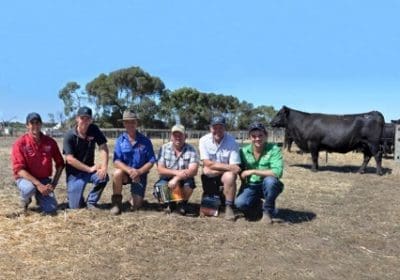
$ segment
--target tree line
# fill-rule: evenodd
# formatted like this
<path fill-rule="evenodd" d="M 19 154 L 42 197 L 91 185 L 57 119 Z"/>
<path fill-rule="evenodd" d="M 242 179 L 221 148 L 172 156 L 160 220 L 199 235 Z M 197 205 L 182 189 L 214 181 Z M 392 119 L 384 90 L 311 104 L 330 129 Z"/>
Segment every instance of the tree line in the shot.
<path fill-rule="evenodd" d="M 202 130 L 208 129 L 210 119 L 215 115 L 222 115 L 226 118 L 228 129 L 246 129 L 249 123 L 256 120 L 268 123 L 277 111 L 271 106 L 255 106 L 251 103 L 239 100 L 235 96 L 212 93 L 204 93 L 194 88 L 184 87 L 172 91 L 166 88 L 164 82 L 158 77 L 153 76 L 143 70 L 139 67 L 135 66 L 114 71 L 108 74 L 102 73 L 87 84 L 83 90 L 77 82 L 72 81 L 67 83 L 59 92 L 58 97 L 64 102 L 64 112 L 66 119 L 72 121 L 78 108 L 85 105 L 93 108 L 95 122 L 104 128 L 121 127 L 122 123 L 118 121 L 122 116 L 123 111 L 128 108 L 132 109 L 138 114 L 142 125 L 148 128 L 169 128 L 178 121 L 189 129 Z"/>

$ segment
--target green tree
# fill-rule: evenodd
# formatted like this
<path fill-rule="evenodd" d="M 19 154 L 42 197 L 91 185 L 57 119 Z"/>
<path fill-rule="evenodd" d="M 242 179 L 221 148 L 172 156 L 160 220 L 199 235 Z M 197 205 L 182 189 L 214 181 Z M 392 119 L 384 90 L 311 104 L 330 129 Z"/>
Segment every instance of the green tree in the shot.
<path fill-rule="evenodd" d="M 227 96 L 220 94 L 209 93 L 209 94 L 200 92 L 193 88 L 185 87 L 176 90 L 169 94 L 161 97 L 161 102 L 162 113 L 165 119 L 167 114 L 173 115 L 168 120 L 179 119 L 182 124 L 188 128 L 195 129 L 208 129 L 211 118 L 216 115 L 222 115 L 226 117 L 228 125 L 228 128 L 234 128 L 236 120 L 236 115 L 239 102 L 237 98 L 232 96 Z"/>
<path fill-rule="evenodd" d="M 74 82 L 68 82 L 64 87 L 64 88 L 59 91 L 58 96 L 63 102 L 64 104 L 64 112 L 66 117 L 72 117 L 76 110 L 82 105 L 82 101 L 86 99 L 87 99 L 87 97 L 84 92 L 79 92 L 80 86 L 78 83 Z"/>
<path fill-rule="evenodd" d="M 166 88 L 160 78 L 152 76 L 138 67 L 131 67 L 112 72 L 108 75 L 102 73 L 96 78 L 86 85 L 86 91 L 98 108 L 102 116 L 102 120 L 116 126 L 122 125 L 116 121 L 122 117 L 123 111 L 128 108 L 132 108 L 138 113 L 143 125 L 150 126 L 158 111 L 156 100 L 158 100 Z"/>

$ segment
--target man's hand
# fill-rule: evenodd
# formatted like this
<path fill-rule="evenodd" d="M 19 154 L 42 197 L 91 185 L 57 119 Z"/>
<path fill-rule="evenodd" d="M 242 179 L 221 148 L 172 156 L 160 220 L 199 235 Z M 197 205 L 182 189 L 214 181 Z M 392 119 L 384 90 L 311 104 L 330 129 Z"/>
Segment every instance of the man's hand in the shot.
<path fill-rule="evenodd" d="M 234 164 L 230 165 L 229 166 L 230 171 L 231 171 L 236 174 L 239 174 L 241 170 L 241 169 L 238 165 Z"/>
<path fill-rule="evenodd" d="M 130 168 L 129 172 L 128 173 L 129 177 L 131 178 L 133 182 L 140 182 L 140 176 L 141 174 L 139 170 L 134 168 Z"/>
<path fill-rule="evenodd" d="M 251 171 L 253 170 L 245 170 L 241 173 L 240 177 L 241 175 L 241 179 L 243 179 L 243 180 L 247 178 L 245 177 L 251 176 L 253 172 Z"/>
<path fill-rule="evenodd" d="M 38 186 L 37 184 L 37 189 L 42 195 L 46 196 L 50 194 L 54 189 L 54 187 L 50 184 L 42 185 L 44 184 L 39 184 Z"/>
<path fill-rule="evenodd" d="M 107 169 L 103 167 L 101 167 L 97 169 L 97 175 L 101 180 L 105 179 L 105 178 L 107 174 Z"/>
<path fill-rule="evenodd" d="M 168 183 L 168 186 L 171 190 L 177 186 L 178 186 L 179 180 L 178 176 L 174 176 Z"/>

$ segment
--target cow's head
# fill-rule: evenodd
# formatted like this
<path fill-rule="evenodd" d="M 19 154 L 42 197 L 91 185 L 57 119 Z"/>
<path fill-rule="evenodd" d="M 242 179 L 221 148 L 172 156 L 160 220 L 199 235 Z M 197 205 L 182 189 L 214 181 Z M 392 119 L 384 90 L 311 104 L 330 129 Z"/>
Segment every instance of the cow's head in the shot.
<path fill-rule="evenodd" d="M 289 108 L 285 106 L 283 106 L 278 112 L 273 119 L 272 119 L 270 123 L 272 127 L 286 127 L 287 125 L 287 121 L 289 112 Z"/>

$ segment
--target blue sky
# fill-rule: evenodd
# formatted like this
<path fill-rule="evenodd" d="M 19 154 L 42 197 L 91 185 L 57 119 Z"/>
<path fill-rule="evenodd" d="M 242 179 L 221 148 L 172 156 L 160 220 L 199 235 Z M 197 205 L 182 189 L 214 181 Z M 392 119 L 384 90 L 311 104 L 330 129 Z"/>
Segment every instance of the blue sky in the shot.
<path fill-rule="evenodd" d="M 83 87 L 100 74 L 131 66 L 138 66 L 152 75 L 160 77 L 171 91 L 184 86 L 192 87 L 204 92 L 232 95 L 257 105 L 272 105 L 278 110 L 283 104 L 303 111 L 340 114 L 355 113 L 377 110 L 384 114 L 386 121 L 400 118 L 400 1 L 340 0 L 331 1 L 303 0 L 208 1 L 204 0 L 147 0 L 85 1 L 79 0 L 59 1 L 49 0 L 27 1 L 16 0 L 0 2 L 0 121 L 15 118 L 23 122 L 28 112 L 37 111 L 47 120 L 49 113 L 61 112 L 64 107 L 57 93 L 68 81 L 77 81 Z"/>

